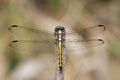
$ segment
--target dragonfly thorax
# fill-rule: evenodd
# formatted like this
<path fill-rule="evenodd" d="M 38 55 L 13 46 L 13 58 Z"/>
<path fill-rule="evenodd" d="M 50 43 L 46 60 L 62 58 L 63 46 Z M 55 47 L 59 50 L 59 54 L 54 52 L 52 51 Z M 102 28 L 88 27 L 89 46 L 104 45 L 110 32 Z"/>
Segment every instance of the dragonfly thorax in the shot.
<path fill-rule="evenodd" d="M 56 42 L 56 43 L 60 42 L 64 42 L 65 40 L 65 33 L 66 35 L 65 28 L 62 26 L 57 26 L 55 29 L 54 34 Z"/>

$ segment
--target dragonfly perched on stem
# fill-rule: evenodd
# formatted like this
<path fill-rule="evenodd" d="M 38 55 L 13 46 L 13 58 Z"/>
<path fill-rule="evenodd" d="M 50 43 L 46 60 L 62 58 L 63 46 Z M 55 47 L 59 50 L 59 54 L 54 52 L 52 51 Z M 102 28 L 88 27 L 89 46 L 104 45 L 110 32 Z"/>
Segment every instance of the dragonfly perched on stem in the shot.
<path fill-rule="evenodd" d="M 9 31 L 16 35 L 16 39 L 11 41 L 9 45 L 13 48 L 13 49 L 17 47 L 21 49 L 22 51 L 27 50 L 29 49 L 27 47 L 28 45 L 33 46 L 38 46 L 33 48 L 36 50 L 37 47 L 38 52 L 40 51 L 44 51 L 44 50 L 46 51 L 45 47 L 43 46 L 48 46 L 48 45 L 52 46 L 50 47 L 55 46 L 56 53 L 57 55 L 56 72 L 55 80 L 64 80 L 64 69 L 65 65 L 66 51 L 66 46 L 68 46 L 68 47 L 72 45 L 74 49 L 75 48 L 77 48 L 74 46 L 82 43 L 86 46 L 83 48 L 78 50 L 80 50 L 85 49 L 90 47 L 99 46 L 97 45 L 101 45 L 105 42 L 101 39 L 89 39 L 89 37 L 97 35 L 101 33 L 105 30 L 105 26 L 103 25 L 94 26 L 86 29 L 80 30 L 79 29 L 79 33 L 84 34 L 84 33 L 88 33 L 89 34 L 86 39 L 78 39 L 80 38 L 75 39 L 67 38 L 67 32 L 65 27 L 61 26 L 59 26 L 55 27 L 54 34 L 53 34 L 54 36 L 49 35 L 43 31 L 31 28 L 24 27 L 16 25 L 13 25 L 9 27 Z M 50 51 L 48 50 L 47 50 L 48 53 Z M 75 35 L 77 34 L 78 35 L 76 32 Z M 70 33 L 73 34 L 75 33 Z M 88 45 L 90 46 L 87 46 Z M 51 51 L 51 48 L 50 49 Z"/>

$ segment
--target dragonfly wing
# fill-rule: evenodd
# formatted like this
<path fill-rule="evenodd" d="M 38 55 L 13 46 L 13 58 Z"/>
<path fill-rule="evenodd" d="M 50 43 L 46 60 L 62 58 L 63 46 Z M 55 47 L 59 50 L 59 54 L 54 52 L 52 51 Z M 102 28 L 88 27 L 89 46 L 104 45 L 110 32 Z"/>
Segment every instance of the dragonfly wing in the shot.
<path fill-rule="evenodd" d="M 95 39 L 81 40 L 76 39 L 74 40 L 67 40 L 66 42 L 66 46 L 68 49 L 68 51 L 73 52 L 71 51 L 75 52 L 79 52 L 84 50 L 87 49 L 99 46 L 100 45 L 104 44 L 104 41 L 101 39 Z"/>
<path fill-rule="evenodd" d="M 47 40 L 43 42 L 44 41 L 37 41 L 23 40 L 13 40 L 15 41 L 11 41 L 9 45 L 13 50 L 24 53 L 29 53 L 27 52 L 31 53 L 29 52 L 38 53 L 48 53 L 52 52 L 53 54 L 54 50 L 54 41 L 49 41 Z"/>
<path fill-rule="evenodd" d="M 82 29 L 79 29 L 79 27 L 75 28 L 74 29 L 76 33 L 71 32 L 73 33 L 68 33 L 71 35 L 72 34 L 73 35 L 77 34 L 82 36 L 82 37 L 86 39 L 87 37 L 87 39 L 93 37 L 94 37 L 101 34 L 105 31 L 105 26 L 103 25 L 96 25 L 98 26 L 94 26 L 84 29 L 80 30 Z"/>
<path fill-rule="evenodd" d="M 43 38 L 43 40 L 48 39 L 50 39 L 52 36 L 51 37 L 50 33 L 45 32 L 41 30 L 32 28 L 26 27 L 15 25 L 11 25 L 8 30 L 15 35 L 16 38 L 17 36 L 17 40 L 19 38 L 25 39 L 23 38 L 28 39 L 42 40 Z"/>

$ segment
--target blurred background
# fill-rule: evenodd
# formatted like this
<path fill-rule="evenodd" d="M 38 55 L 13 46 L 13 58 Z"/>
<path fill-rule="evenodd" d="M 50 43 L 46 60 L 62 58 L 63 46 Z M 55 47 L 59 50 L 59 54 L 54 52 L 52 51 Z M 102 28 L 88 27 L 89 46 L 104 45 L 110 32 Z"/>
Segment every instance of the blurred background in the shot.
<path fill-rule="evenodd" d="M 0 80 L 53 80 L 55 76 L 55 67 L 56 59 L 55 61 L 56 56 L 55 51 L 54 44 L 50 43 L 46 44 L 26 43 L 20 44 L 14 47 L 10 47 L 9 45 L 12 40 L 18 39 L 22 39 L 24 40 L 29 39 L 34 41 L 35 40 L 41 40 L 45 41 L 49 39 L 55 37 L 53 36 L 55 26 L 65 26 L 65 28 L 77 33 L 77 31 L 81 30 L 82 28 L 86 28 L 97 25 L 105 25 L 106 28 L 104 32 L 102 32 L 100 36 L 94 37 L 97 38 L 101 38 L 106 42 L 102 45 L 99 45 L 95 47 L 78 52 L 77 51 L 75 55 L 73 51 L 66 52 L 65 78 L 65 80 L 120 80 L 120 48 L 119 50 L 120 44 L 120 36 L 119 38 L 120 32 L 120 22 L 119 24 L 120 16 L 120 1 L 118 0 L 0 0 L 0 56 Z M 26 27 L 25 31 L 23 31 L 24 29 L 19 33 L 16 28 L 13 32 L 16 31 L 15 33 L 13 33 L 7 29 L 14 24 L 16 24 L 21 26 Z M 78 37 L 73 35 L 72 35 L 69 39 Z M 31 28 L 36 29 L 31 31 L 27 28 Z M 72 50 L 72 48 L 68 46 L 68 49 Z M 84 34 L 80 34 L 84 38 Z M 75 47 L 79 50 L 80 47 Z"/>

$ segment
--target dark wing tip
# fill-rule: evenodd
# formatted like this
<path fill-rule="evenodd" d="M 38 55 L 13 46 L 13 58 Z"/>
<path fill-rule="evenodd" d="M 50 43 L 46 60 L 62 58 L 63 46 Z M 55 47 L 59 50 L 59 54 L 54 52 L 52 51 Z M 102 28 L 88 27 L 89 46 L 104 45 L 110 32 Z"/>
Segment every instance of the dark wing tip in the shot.
<path fill-rule="evenodd" d="M 97 40 L 102 42 L 102 44 L 104 44 L 104 40 L 100 39 Z"/>
<path fill-rule="evenodd" d="M 98 27 L 103 27 L 104 30 L 106 30 L 106 27 L 103 25 L 98 25 Z"/>
<path fill-rule="evenodd" d="M 9 45 L 11 48 L 12 46 L 12 44 L 16 42 L 18 42 L 18 40 L 13 40 L 15 41 L 11 41 Z"/>
<path fill-rule="evenodd" d="M 13 42 L 11 43 L 18 42 L 18 40 L 13 40 L 15 41 L 11 41 Z"/>
<path fill-rule="evenodd" d="M 12 25 L 7 29 L 10 31 L 12 27 L 17 27 L 19 26 L 14 24 Z"/>
<path fill-rule="evenodd" d="M 105 26 L 103 25 L 97 25 L 100 26 Z"/>
<path fill-rule="evenodd" d="M 12 25 L 10 26 L 12 27 L 18 27 L 18 25 L 14 24 Z"/>

